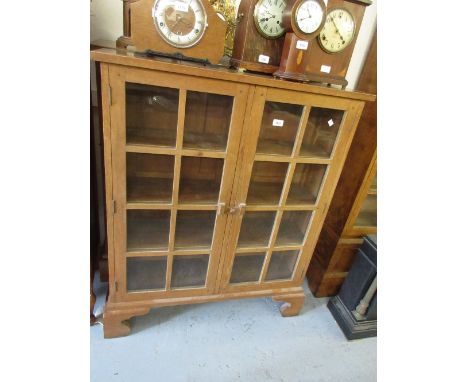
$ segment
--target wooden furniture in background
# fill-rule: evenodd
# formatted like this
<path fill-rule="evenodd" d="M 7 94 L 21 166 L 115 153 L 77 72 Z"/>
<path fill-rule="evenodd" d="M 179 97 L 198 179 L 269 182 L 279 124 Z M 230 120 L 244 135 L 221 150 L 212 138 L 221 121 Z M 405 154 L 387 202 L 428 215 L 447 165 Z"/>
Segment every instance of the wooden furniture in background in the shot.
<path fill-rule="evenodd" d="M 176 64 L 168 60 L 154 60 L 135 57 L 132 53 L 103 49 L 92 52 L 92 58 L 100 63 L 104 130 L 110 291 L 104 314 L 104 336 L 111 337 L 126 335 L 131 331 L 124 321 L 134 316 L 145 314 L 154 307 L 215 301 L 236 298 L 269 296 L 284 303 L 280 311 L 284 316 L 297 315 L 304 301 L 303 279 L 365 101 L 372 101 L 374 96 L 323 87 L 278 81 L 264 76 L 239 73 L 222 68 L 209 68 L 190 63 Z"/>
<path fill-rule="evenodd" d="M 315 296 L 320 297 L 331 296 L 337 294 L 343 282 L 352 263 L 363 236 L 377 233 L 377 184 L 376 180 L 377 164 L 377 102 L 368 102 L 365 107 L 347 158 L 314 252 L 307 274 L 310 287 Z M 357 90 L 377 94 L 377 34 L 375 33 L 357 85 Z"/>

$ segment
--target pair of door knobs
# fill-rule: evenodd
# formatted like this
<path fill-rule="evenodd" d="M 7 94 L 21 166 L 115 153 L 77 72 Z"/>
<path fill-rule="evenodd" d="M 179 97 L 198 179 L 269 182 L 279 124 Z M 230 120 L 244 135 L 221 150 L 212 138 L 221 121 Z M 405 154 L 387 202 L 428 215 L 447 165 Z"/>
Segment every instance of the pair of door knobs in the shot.
<path fill-rule="evenodd" d="M 245 210 L 246 204 L 244 203 L 240 203 L 239 205 L 235 206 L 226 206 L 225 203 L 220 203 L 218 206 L 217 215 L 226 214 L 233 215 L 238 214 L 242 216 Z"/>

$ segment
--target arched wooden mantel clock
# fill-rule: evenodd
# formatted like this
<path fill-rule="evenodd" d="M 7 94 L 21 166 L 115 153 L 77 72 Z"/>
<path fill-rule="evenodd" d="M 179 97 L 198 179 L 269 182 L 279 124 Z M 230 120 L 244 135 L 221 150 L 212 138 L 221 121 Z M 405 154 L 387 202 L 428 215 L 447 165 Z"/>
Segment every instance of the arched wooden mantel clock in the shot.
<path fill-rule="evenodd" d="M 279 70 L 274 73 L 274 77 L 307 82 L 308 78 L 306 72 L 307 60 L 310 41 L 319 34 L 325 22 L 326 10 L 326 6 L 323 0 L 296 0 L 288 5 L 283 14 L 283 25 L 288 32 L 286 33 Z"/>
<path fill-rule="evenodd" d="M 292 0 L 241 0 L 239 5 L 237 18 L 238 22 L 235 35 L 234 44 L 233 55 L 231 59 L 231 65 L 236 68 L 265 73 L 274 73 L 278 68 L 280 61 L 284 38 L 285 29 L 282 23 L 282 16 L 287 4 Z"/>
<path fill-rule="evenodd" d="M 369 0 L 328 0 L 327 7 L 327 16 L 323 27 L 317 37 L 311 40 L 307 54 L 306 62 L 307 63 L 305 72 L 309 81 L 340 85 L 344 88 L 347 84 L 346 76 L 357 38 L 361 25 L 366 7 L 373 3 Z"/>
<path fill-rule="evenodd" d="M 191 58 L 206 59 L 215 64 L 220 63 L 224 49 L 224 38 L 226 31 L 227 24 L 214 10 L 208 0 L 126 0 L 124 4 L 124 35 L 117 40 L 117 46 L 123 49 L 133 45 L 137 51 L 151 50 L 168 54 L 179 53 Z"/>

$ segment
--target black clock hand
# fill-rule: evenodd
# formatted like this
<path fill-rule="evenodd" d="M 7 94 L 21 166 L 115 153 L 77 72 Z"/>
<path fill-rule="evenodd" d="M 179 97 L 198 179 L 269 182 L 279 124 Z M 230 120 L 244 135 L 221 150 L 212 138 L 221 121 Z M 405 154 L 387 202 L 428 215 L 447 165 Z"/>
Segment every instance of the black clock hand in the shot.
<path fill-rule="evenodd" d="M 332 16 L 331 18 L 333 23 L 335 27 L 336 31 L 340 37 L 343 42 L 345 42 L 345 40 L 341 34 L 338 27 L 335 22 L 334 18 Z"/>

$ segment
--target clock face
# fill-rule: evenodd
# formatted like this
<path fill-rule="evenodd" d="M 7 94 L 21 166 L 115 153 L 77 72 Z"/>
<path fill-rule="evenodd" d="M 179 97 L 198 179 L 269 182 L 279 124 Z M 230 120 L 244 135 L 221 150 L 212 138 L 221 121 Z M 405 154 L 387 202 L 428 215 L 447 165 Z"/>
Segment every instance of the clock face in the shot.
<path fill-rule="evenodd" d="M 201 0 L 156 0 L 153 7 L 153 17 L 155 24 L 157 30 L 163 39 L 170 45 L 181 48 L 188 48 L 198 43 L 202 37 L 207 27 L 207 16 Z"/>
<path fill-rule="evenodd" d="M 355 28 L 355 23 L 351 14 L 346 9 L 333 9 L 328 13 L 325 24 L 318 37 L 321 46 L 327 53 L 336 53 L 341 51 L 344 49 L 353 41 Z"/>
<path fill-rule="evenodd" d="M 324 10 L 319 3 L 315 0 L 303 0 L 297 8 L 294 16 L 294 20 L 299 30 L 305 34 L 311 34 L 315 32 L 321 26 L 324 15 Z"/>
<path fill-rule="evenodd" d="M 266 38 L 273 39 L 281 37 L 286 32 L 282 24 L 282 18 L 284 10 L 286 6 L 286 0 L 259 0 L 255 6 L 254 15 L 253 14 L 256 27 L 259 33 Z"/>

